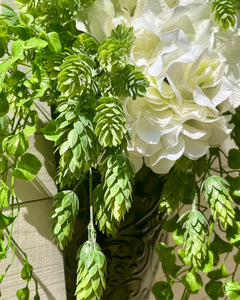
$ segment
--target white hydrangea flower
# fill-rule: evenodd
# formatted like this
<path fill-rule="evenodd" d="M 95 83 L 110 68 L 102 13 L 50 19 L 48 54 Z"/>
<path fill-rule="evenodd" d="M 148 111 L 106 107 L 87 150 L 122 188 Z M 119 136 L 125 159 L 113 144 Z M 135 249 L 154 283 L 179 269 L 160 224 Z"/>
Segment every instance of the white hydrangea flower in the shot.
<path fill-rule="evenodd" d="M 121 6 L 118 1 L 110 0 L 97 0 L 89 12 L 89 17 L 85 22 L 88 29 L 99 41 L 107 37 L 115 26 L 122 23 L 133 27 L 136 38 L 129 55 L 129 62 L 135 65 L 137 70 L 142 71 L 151 83 L 146 96 L 135 100 L 125 99 L 124 108 L 131 134 L 131 143 L 128 148 L 132 159 L 138 170 L 144 161 L 154 172 L 163 174 L 169 171 L 177 159 L 184 155 L 192 159 L 197 159 L 207 153 L 209 147 L 220 146 L 227 138 L 232 129 L 229 123 L 230 117 L 226 113 L 240 105 L 240 55 L 238 50 L 240 45 L 240 34 L 235 28 L 226 31 L 220 30 L 212 19 L 210 2 L 201 0 L 147 0 L 121 1 Z"/>

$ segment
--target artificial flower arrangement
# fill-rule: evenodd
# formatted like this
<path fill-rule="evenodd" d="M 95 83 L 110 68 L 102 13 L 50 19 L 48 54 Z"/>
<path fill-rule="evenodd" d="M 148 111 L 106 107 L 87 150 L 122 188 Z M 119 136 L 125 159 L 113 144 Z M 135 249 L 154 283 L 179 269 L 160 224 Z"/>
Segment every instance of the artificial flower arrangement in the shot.
<path fill-rule="evenodd" d="M 107 235 L 117 235 L 119 226 L 131 208 L 134 174 L 144 165 L 163 178 L 164 184 L 159 203 L 159 211 L 164 214 L 163 229 L 172 234 L 173 239 L 178 247 L 171 247 L 162 242 L 156 248 L 166 280 L 155 283 L 152 289 L 156 299 L 173 299 L 172 285 L 179 281 L 185 286 L 181 299 L 187 299 L 203 287 L 201 274 L 206 274 L 208 279 L 204 289 L 211 300 L 226 297 L 240 300 L 240 285 L 235 278 L 240 259 L 240 197 L 240 137 L 240 36 L 238 14 L 239 0 L 132 0 L 57 0 L 16 0 L 21 9 L 17 15 L 10 6 L 2 5 L 5 9 L 0 18 L 0 96 L 0 169 L 1 173 L 0 188 L 0 260 L 9 259 L 9 265 L 0 277 L 2 282 L 13 260 L 7 256 L 10 246 L 17 247 L 12 236 L 13 223 L 20 211 L 19 201 L 14 189 L 14 182 L 16 178 L 28 181 L 34 179 L 42 165 L 37 157 L 28 152 L 28 136 L 40 129 L 54 144 L 58 158 L 56 181 L 60 192 L 53 198 L 53 206 L 51 215 L 53 235 L 62 250 L 71 239 L 81 200 L 76 191 L 87 177 L 89 184 L 89 198 L 90 220 L 88 228 L 88 240 L 80 247 L 77 255 L 78 263 L 76 299 L 101 299 L 106 284 L 105 277 L 107 270 L 106 258 L 97 242 L 95 228 Z M 23 251 L 25 259 L 21 275 L 27 285 L 16 292 L 17 299 L 29 299 L 28 281 L 35 280 L 32 267 Z M 37 101 L 49 103 L 54 117 L 44 128 L 38 128 L 38 114 L 34 107 Z M 224 266 L 230 253 L 234 253 L 233 259 L 237 267 L 230 275 Z M 93 186 L 93 172 L 97 171 L 101 178 L 98 186 Z M 40 298 L 36 287 L 35 300 Z M 182 264 L 176 263 L 177 255 Z M 17 213 L 12 208 L 18 206 Z M 224 168 L 224 159 L 228 165 Z"/>

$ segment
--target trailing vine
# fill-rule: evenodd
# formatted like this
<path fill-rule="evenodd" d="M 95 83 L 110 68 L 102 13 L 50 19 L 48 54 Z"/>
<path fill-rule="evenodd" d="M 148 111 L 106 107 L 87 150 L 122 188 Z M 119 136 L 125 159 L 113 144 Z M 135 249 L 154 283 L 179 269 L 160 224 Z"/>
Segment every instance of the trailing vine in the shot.
<path fill-rule="evenodd" d="M 96 240 L 96 227 L 102 232 L 108 235 L 116 235 L 119 226 L 132 205 L 132 193 L 135 171 L 128 154 L 127 145 L 131 138 L 124 113 L 122 98 L 128 97 L 134 100 L 145 95 L 149 84 L 145 76 L 129 63 L 128 56 L 131 46 L 135 39 L 132 28 L 119 24 L 108 38 L 99 42 L 92 36 L 77 29 L 74 18 L 79 11 L 92 5 L 94 0 L 50 0 L 16 0 L 22 10 L 17 14 L 10 6 L 2 5 L 5 10 L 0 16 L 0 188 L 0 260 L 9 260 L 8 266 L 0 276 L 1 283 L 13 261 L 16 249 L 21 252 L 23 259 L 22 278 L 27 284 L 16 292 L 18 300 L 30 298 L 28 284 L 31 279 L 35 282 L 36 289 L 34 300 L 39 299 L 38 284 L 27 256 L 12 235 L 14 223 L 20 212 L 20 203 L 14 187 L 16 179 L 31 181 L 36 177 L 41 167 L 41 163 L 37 157 L 29 152 L 29 136 L 41 130 L 47 139 L 54 142 L 55 151 L 59 157 L 56 181 L 60 192 L 54 196 L 51 215 L 53 236 L 62 250 L 68 244 L 72 237 L 81 199 L 76 191 L 79 185 L 87 178 L 89 183 L 89 199 L 90 221 L 88 228 L 88 239 L 79 249 L 77 256 L 78 261 L 76 299 L 101 299 L 106 283 L 105 277 L 107 270 L 106 258 Z M 206 274 L 209 280 L 205 287 L 207 295 L 214 300 L 225 296 L 231 299 L 240 299 L 240 285 L 235 279 L 240 261 L 240 211 L 238 207 L 240 194 L 239 190 L 240 180 L 240 149 L 231 149 L 227 156 L 218 148 L 214 148 L 206 155 L 195 161 L 182 156 L 166 176 L 159 207 L 166 217 L 162 228 L 171 233 L 176 246 L 172 247 L 161 242 L 156 249 L 167 280 L 156 283 L 153 287 L 153 292 L 157 299 L 173 299 L 172 284 L 181 282 L 184 286 L 184 291 L 181 299 L 187 299 L 201 289 L 203 285 L 201 274 Z M 212 0 L 212 9 L 216 21 L 224 30 L 235 25 L 239 2 L 235 1 Z M 48 103 L 53 112 L 53 119 L 43 128 L 39 127 L 36 105 L 39 101 Z M 239 148 L 239 107 L 231 119 L 235 127 L 232 132 L 232 137 Z M 236 267 L 232 273 L 228 273 L 225 267 L 229 252 L 237 251 L 233 257 Z M 102 181 L 93 189 L 92 174 L 93 168 L 99 172 Z M 227 159 L 228 167 L 223 167 L 222 159 Z M 13 245 L 13 255 L 9 257 L 10 246 Z M 187 205 L 191 205 L 188 210 L 183 212 Z M 177 255 L 182 264 L 177 264 Z"/>

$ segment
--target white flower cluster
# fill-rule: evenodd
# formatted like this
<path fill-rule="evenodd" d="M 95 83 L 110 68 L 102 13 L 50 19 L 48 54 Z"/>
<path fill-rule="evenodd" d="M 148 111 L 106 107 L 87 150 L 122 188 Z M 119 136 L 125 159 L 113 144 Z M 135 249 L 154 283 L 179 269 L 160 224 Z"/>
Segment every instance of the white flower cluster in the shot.
<path fill-rule="evenodd" d="M 135 100 L 125 99 L 124 108 L 131 134 L 131 144 L 129 144 L 129 151 L 137 169 L 141 167 L 143 160 L 154 172 L 162 174 L 167 173 L 177 159 L 184 155 L 192 159 L 196 159 L 207 153 L 209 147 L 219 146 L 225 141 L 231 131 L 231 126 L 229 125 L 230 115 L 226 112 L 233 112 L 236 107 L 240 105 L 240 34 L 237 27 L 222 31 L 213 20 L 209 0 L 124 0 L 120 1 L 110 0 L 96 0 L 95 4 L 87 12 L 85 22 L 86 28 L 99 40 L 105 39 L 118 24 L 125 24 L 133 27 L 136 38 L 129 55 L 129 62 L 135 65 L 137 70 L 141 70 L 151 83 L 146 96 Z M 82 28 L 83 22 L 78 21 L 78 25 Z"/>

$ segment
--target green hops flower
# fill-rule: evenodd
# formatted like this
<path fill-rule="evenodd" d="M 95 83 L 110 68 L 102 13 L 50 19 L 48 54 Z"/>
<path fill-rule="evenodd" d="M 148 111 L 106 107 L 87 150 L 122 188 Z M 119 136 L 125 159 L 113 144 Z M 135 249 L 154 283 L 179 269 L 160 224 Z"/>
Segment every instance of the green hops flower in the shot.
<path fill-rule="evenodd" d="M 149 82 L 141 72 L 137 71 L 135 71 L 135 67 L 131 65 L 126 65 L 123 69 L 114 74 L 112 82 L 117 95 L 119 96 L 122 95 L 126 97 L 129 97 L 135 100 L 137 96 L 141 97 L 145 95 L 146 91 L 146 89 L 149 85 Z"/>
<path fill-rule="evenodd" d="M 129 210 L 131 206 L 132 196 L 132 182 L 134 174 L 134 168 L 132 162 L 126 157 L 122 154 L 117 154 L 115 155 L 111 155 L 107 160 L 107 169 L 105 175 L 103 189 L 104 187 L 104 200 L 106 209 L 111 212 L 111 217 L 119 222 L 124 218 L 124 216 Z"/>
<path fill-rule="evenodd" d="M 64 61 L 60 67 L 61 71 L 58 75 L 58 89 L 62 94 L 62 96 L 72 98 L 77 94 L 81 95 L 86 89 L 90 88 L 91 84 L 92 78 L 95 74 L 94 69 L 93 69 L 95 65 L 94 61 L 84 54 L 73 54 L 75 55 L 70 55 L 66 57 Z"/>
<path fill-rule="evenodd" d="M 180 203 L 186 203 L 190 204 L 192 201 L 194 193 L 194 184 L 195 182 L 194 177 L 192 174 L 183 172 L 177 172 L 173 171 L 166 175 L 166 179 L 161 196 L 160 201 L 159 209 L 162 211 L 166 210 L 166 213 L 169 215 L 173 210 L 177 209 Z"/>
<path fill-rule="evenodd" d="M 229 184 L 226 180 L 221 177 L 216 175 L 212 175 L 207 178 L 204 182 L 202 188 L 205 192 L 205 198 L 208 203 L 210 206 L 212 215 L 214 219 L 215 220 L 219 219 L 225 229 L 228 225 L 232 226 L 234 221 L 235 215 L 235 213 L 232 207 L 231 202 L 233 201 L 228 191 L 225 186 L 229 186 Z"/>
<path fill-rule="evenodd" d="M 193 266 L 201 268 L 205 258 L 207 254 L 207 250 L 206 235 L 207 231 L 206 229 L 207 221 L 203 214 L 199 211 L 193 210 L 194 211 L 189 211 L 184 214 L 179 218 L 178 222 L 182 223 L 186 230 L 184 234 L 185 252 L 186 256 L 192 261 Z"/>
<path fill-rule="evenodd" d="M 221 27 L 224 29 L 228 29 L 230 26 L 234 26 L 236 22 L 236 16 L 238 13 L 237 6 L 238 8 L 238 1 L 234 0 L 212 0 L 212 11 L 216 14 L 214 15 L 215 19 L 215 20 L 219 25 Z"/>
<path fill-rule="evenodd" d="M 75 48 L 79 49 L 83 52 L 92 55 L 96 54 L 98 50 L 98 46 L 99 46 L 97 41 L 89 34 L 85 33 L 81 33 L 77 38 L 73 45 Z"/>
<path fill-rule="evenodd" d="M 99 231 L 100 231 L 107 234 L 107 236 L 111 235 L 115 237 L 118 231 L 117 229 L 120 223 L 111 217 L 111 211 L 106 209 L 104 201 L 104 195 L 103 184 L 99 184 L 94 190 L 93 197 L 93 205 L 95 216 L 96 223 L 98 226 Z"/>
<path fill-rule="evenodd" d="M 117 39 L 118 39 L 122 41 L 129 46 L 134 42 L 135 38 L 134 34 L 134 30 L 133 27 L 128 28 L 125 24 L 119 24 L 113 31 L 112 29 L 111 37 Z"/>
<path fill-rule="evenodd" d="M 111 38 L 103 40 L 98 50 L 97 57 L 99 62 L 102 69 L 106 69 L 108 72 L 113 73 L 124 68 L 126 64 L 127 50 L 126 44 L 122 41 L 117 39 Z"/>
<path fill-rule="evenodd" d="M 107 97 L 99 99 L 99 104 L 96 108 L 97 113 L 93 121 L 96 122 L 95 132 L 98 138 L 100 144 L 104 147 L 115 147 L 121 144 L 122 140 L 124 139 L 128 132 L 127 130 L 125 117 L 123 109 L 121 104 L 117 98 L 111 97 Z"/>
<path fill-rule="evenodd" d="M 94 241 L 86 241 L 81 247 L 78 252 L 77 257 L 78 261 L 77 278 L 77 282 L 76 293 L 77 300 L 100 300 L 104 290 L 106 286 L 105 273 L 106 275 L 107 264 L 105 255 L 101 251 L 100 246 Z"/>
<path fill-rule="evenodd" d="M 98 225 L 99 230 L 108 235 L 116 235 L 117 231 L 117 228 L 130 208 L 132 203 L 132 182 L 134 175 L 134 168 L 132 162 L 126 157 L 122 154 L 115 154 L 107 156 L 106 160 L 101 164 L 102 172 L 104 175 L 103 183 L 95 188 L 93 200 L 94 204 L 95 218 Z"/>
<path fill-rule="evenodd" d="M 73 191 L 69 190 L 64 191 L 60 192 L 54 196 L 53 200 L 54 200 L 52 212 L 50 216 L 52 220 L 52 234 L 57 240 L 62 251 L 71 239 L 74 231 L 74 225 L 75 221 L 79 208 L 79 200 L 77 196 Z"/>
<path fill-rule="evenodd" d="M 92 123 L 84 114 L 80 114 L 77 110 L 77 104 L 73 99 L 69 100 L 61 101 L 57 109 L 60 113 L 57 119 L 59 121 L 58 136 L 55 142 L 55 145 L 59 151 L 60 157 L 59 161 L 58 176 L 57 180 L 61 185 L 61 187 L 68 186 L 81 178 L 82 174 L 88 170 L 91 164 L 96 158 L 98 154 L 98 144 Z"/>

